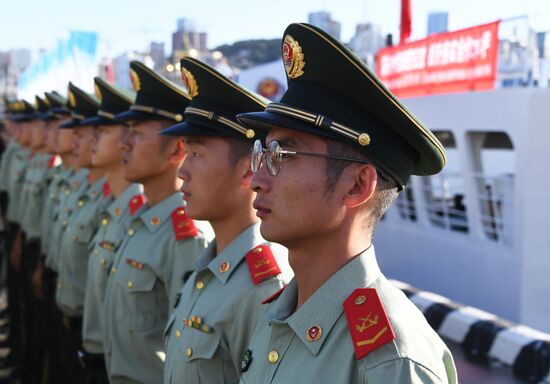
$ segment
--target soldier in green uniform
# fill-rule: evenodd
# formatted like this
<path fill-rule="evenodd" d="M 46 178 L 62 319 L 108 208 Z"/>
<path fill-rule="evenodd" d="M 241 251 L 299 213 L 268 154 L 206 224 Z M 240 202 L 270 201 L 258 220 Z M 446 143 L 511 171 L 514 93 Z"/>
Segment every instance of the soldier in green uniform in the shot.
<path fill-rule="evenodd" d="M 435 136 L 392 95 L 362 62 L 342 44 L 323 31 L 307 24 L 291 24 L 284 33 L 282 52 L 289 86 L 280 103 L 271 103 L 264 112 L 238 115 L 239 121 L 254 129 L 269 131 L 266 150 L 259 141 L 255 144 L 252 163 L 254 175 L 250 185 L 257 194 L 254 204 L 262 221 L 261 232 L 265 238 L 287 246 L 295 278 L 282 292 L 270 299 L 265 318 L 259 325 L 242 360 L 242 383 L 406 383 L 457 383 L 456 371 L 450 352 L 416 307 L 384 277 L 377 265 L 374 248 L 371 242 L 373 231 L 382 214 L 406 185 L 410 175 L 428 175 L 438 173 L 446 163 L 445 151 Z"/>
<path fill-rule="evenodd" d="M 125 166 L 124 173 L 127 181 L 142 183 L 149 206 L 131 219 L 128 225 L 126 238 L 118 250 L 108 279 L 104 305 L 105 321 L 104 347 L 108 373 L 111 383 L 162 383 L 164 353 L 163 348 L 163 331 L 176 296 L 197 257 L 209 243 L 207 237 L 198 224 L 187 216 L 180 190 L 181 183 L 176 174 L 185 156 L 183 139 L 159 136 L 160 130 L 182 120 L 184 110 L 190 98 L 183 90 L 161 77 L 141 63 L 132 61 L 130 71 L 134 89 L 137 93 L 136 100 L 128 111 L 115 117 L 130 123 L 129 133 L 121 141 Z"/>
<path fill-rule="evenodd" d="M 107 278 L 111 268 L 115 253 L 126 235 L 125 222 L 134 215 L 144 201 L 141 185 L 128 182 L 124 177 L 124 170 L 122 152 L 119 143 L 128 130 L 127 125 L 113 119 L 116 114 L 126 111 L 134 101 L 135 95 L 112 86 L 100 78 L 95 78 L 96 92 L 101 101 L 97 116 L 86 120 L 90 124 L 96 125 L 97 139 L 92 146 L 92 164 L 104 170 L 108 188 L 103 191 L 104 197 L 111 194 L 113 198 L 108 205 L 103 206 L 100 215 L 100 225 L 91 245 L 92 250 L 88 258 L 88 266 L 85 295 L 83 319 L 81 360 L 86 370 L 86 383 L 109 383 L 105 366 L 102 330 L 102 314 Z"/>
<path fill-rule="evenodd" d="M 43 213 L 42 228 L 42 244 L 44 253 L 43 270 L 43 296 L 45 325 L 48 329 L 46 342 L 47 346 L 47 359 L 48 363 L 47 378 L 48 382 L 62 382 L 65 372 L 62 366 L 66 358 L 62 353 L 62 346 L 64 339 L 65 329 L 62 323 L 62 315 L 55 302 L 55 295 L 57 288 L 57 267 L 55 263 L 63 224 L 69 211 L 68 202 L 75 185 L 80 187 L 80 182 L 75 177 L 86 177 L 87 171 L 82 171 L 79 176 L 74 150 L 77 138 L 74 130 L 66 126 L 76 124 L 79 120 L 71 117 L 70 102 L 58 94 L 53 93 L 45 93 L 52 106 L 51 112 L 58 117 L 56 131 L 54 137 L 49 137 L 53 142 L 54 152 L 61 158 L 61 164 L 58 168 L 58 176 L 51 183 L 48 190 L 49 202 L 44 205 L 51 205 L 51 208 L 47 208 L 49 213 Z M 58 129 L 62 125 L 66 128 Z"/>
<path fill-rule="evenodd" d="M 45 192 L 47 188 L 47 182 L 46 178 L 50 156 L 46 148 L 46 138 L 49 116 L 48 112 L 50 108 L 48 102 L 40 96 L 36 96 L 37 115 L 31 127 L 31 137 L 30 144 L 31 154 L 26 170 L 22 188 L 21 225 L 25 235 L 25 241 L 22 253 L 22 266 L 24 302 L 26 306 L 25 313 L 26 330 L 25 345 L 25 350 L 21 380 L 25 382 L 37 382 L 41 375 L 45 345 L 45 334 L 41 331 L 42 317 L 40 312 L 42 297 L 36 295 L 33 284 L 33 276 L 40 262 L 41 252 L 40 238 L 41 232 L 41 219 L 42 207 L 45 201 Z"/>
<path fill-rule="evenodd" d="M 291 278 L 286 249 L 263 239 L 259 231 L 260 224 L 252 204 L 254 193 L 248 187 L 252 174 L 250 170 L 250 153 L 253 139 L 262 138 L 253 129 L 247 129 L 237 122 L 234 116 L 239 113 L 264 110 L 267 100 L 248 91 L 200 61 L 186 57 L 181 63 L 183 78 L 193 99 L 185 111 L 185 121 L 163 131 L 162 134 L 184 136 L 187 157 L 179 172 L 184 183 L 183 188 L 188 215 L 194 219 L 208 220 L 214 229 L 215 239 L 194 264 L 194 271 L 179 294 L 176 306 L 165 330 L 166 346 L 164 383 L 237 383 L 240 375 L 240 363 L 256 325 L 264 311 L 261 301 L 281 288 Z"/>
<path fill-rule="evenodd" d="M 82 338 L 82 319 L 86 281 L 89 250 L 89 245 L 99 225 L 99 212 L 103 197 L 102 191 L 104 183 L 103 170 L 92 165 L 91 160 L 91 146 L 95 133 L 95 128 L 88 119 L 96 116 L 100 103 L 92 96 L 70 83 L 69 88 L 71 92 L 69 97 L 74 99 L 72 114 L 82 119 L 74 129 L 77 137 L 77 144 L 75 148 L 77 167 L 88 170 L 88 177 L 84 187 L 77 190 L 72 196 L 76 202 L 75 206 L 70 206 L 71 212 L 67 219 L 67 225 L 61 234 L 60 245 L 58 252 L 58 282 L 55 301 L 63 314 L 63 323 L 65 327 L 66 357 L 66 375 L 76 382 L 84 379 L 84 372 L 78 358 L 78 352 L 81 348 Z"/>
<path fill-rule="evenodd" d="M 26 324 L 27 326 L 25 311 L 28 307 L 25 302 L 27 286 L 21 268 L 22 252 L 25 242 L 24 235 L 21 229 L 21 219 L 20 212 L 23 184 L 28 163 L 31 156 L 31 129 L 33 120 L 37 117 L 35 109 L 28 101 L 17 101 L 15 107 L 16 112 L 13 117 L 15 124 L 17 147 L 16 152 L 9 164 L 10 168 L 8 174 L 8 193 L 9 201 L 6 215 L 9 227 L 8 241 L 9 251 L 8 285 L 10 308 L 10 337 L 12 344 L 12 354 L 18 373 L 23 369 L 21 364 L 25 355 L 24 346 L 24 337 L 27 333 Z"/>

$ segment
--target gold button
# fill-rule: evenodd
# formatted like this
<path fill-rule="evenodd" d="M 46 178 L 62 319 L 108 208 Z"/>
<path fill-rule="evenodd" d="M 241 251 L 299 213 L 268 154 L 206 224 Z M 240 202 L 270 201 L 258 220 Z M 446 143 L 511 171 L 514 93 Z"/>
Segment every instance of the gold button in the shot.
<path fill-rule="evenodd" d="M 354 302 L 356 305 L 360 305 L 366 302 L 366 296 L 362 295 L 360 295 L 355 298 Z"/>
<path fill-rule="evenodd" d="M 129 287 L 127 288 L 132 288 L 133 286 L 133 285 L 132 281 L 128 281 L 127 286 Z"/>
<path fill-rule="evenodd" d="M 76 241 L 77 240 L 77 236 L 75 235 L 73 235 L 72 238 L 73 241 Z"/>
<path fill-rule="evenodd" d="M 101 223 L 104 227 L 105 226 L 108 224 L 108 219 L 104 218 L 105 219 L 102 219 Z"/>
<path fill-rule="evenodd" d="M 268 355 L 268 361 L 273 364 L 277 363 L 279 359 L 279 355 L 277 351 L 270 351 Z"/>
<path fill-rule="evenodd" d="M 205 284 L 204 283 L 202 280 L 200 280 L 196 282 L 196 288 L 200 290 L 201 289 L 203 289 Z"/>
<path fill-rule="evenodd" d="M 106 260 L 105 259 L 101 259 L 100 262 L 101 265 L 105 265 L 106 264 Z"/>
<path fill-rule="evenodd" d="M 96 248 L 94 251 L 95 256 L 96 255 L 100 254 L 99 253 L 99 252 Z"/>
<path fill-rule="evenodd" d="M 127 233 L 129 236 L 133 236 L 134 234 L 134 230 L 130 228 L 131 229 L 128 229 Z"/>
<path fill-rule="evenodd" d="M 112 267 L 111 272 L 112 273 L 116 273 L 117 271 L 118 270 L 114 267 Z"/>
<path fill-rule="evenodd" d="M 193 352 L 192 348 L 188 347 L 186 350 L 186 355 L 187 357 L 191 357 L 193 353 Z"/>
<path fill-rule="evenodd" d="M 181 332 L 180 330 L 176 330 L 175 334 L 176 338 L 180 338 L 181 336 Z"/>
<path fill-rule="evenodd" d="M 57 289 L 61 289 L 62 288 L 62 284 L 60 283 L 57 284 Z"/>
<path fill-rule="evenodd" d="M 248 129 L 246 132 L 246 136 L 249 140 L 250 139 L 254 138 L 255 134 L 255 131 L 251 129 Z"/>
<path fill-rule="evenodd" d="M 78 207 L 82 207 L 84 205 L 84 201 L 83 200 L 79 200 L 77 204 L 78 204 Z"/>
<path fill-rule="evenodd" d="M 367 146 L 370 144 L 371 140 L 370 136 L 366 133 L 363 133 L 359 135 L 357 140 L 360 145 L 363 146 Z"/>

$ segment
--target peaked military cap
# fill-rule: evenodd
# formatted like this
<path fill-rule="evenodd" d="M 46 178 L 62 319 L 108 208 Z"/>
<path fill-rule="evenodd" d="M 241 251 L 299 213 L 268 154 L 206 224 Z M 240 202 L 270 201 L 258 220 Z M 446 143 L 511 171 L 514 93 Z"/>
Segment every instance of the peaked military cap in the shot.
<path fill-rule="evenodd" d="M 50 106 L 49 102 L 47 98 L 36 95 L 35 98 L 36 102 L 36 106 L 38 113 L 38 117 L 43 120 L 49 120 L 53 117 L 50 113 Z"/>
<path fill-rule="evenodd" d="M 46 99 L 48 100 L 51 107 L 50 112 L 51 115 L 70 115 L 70 108 L 69 101 L 56 91 L 50 92 L 45 92 Z"/>
<path fill-rule="evenodd" d="M 95 97 L 85 92 L 76 86 L 71 82 L 69 82 L 68 91 L 68 98 L 71 111 L 71 116 L 72 120 L 60 125 L 59 128 L 74 128 L 80 126 L 81 121 L 94 116 L 97 114 L 99 107 L 99 103 L 95 98 Z"/>
<path fill-rule="evenodd" d="M 184 90 L 156 73 L 142 63 L 137 61 L 130 62 L 130 76 L 134 91 L 137 92 L 135 103 L 126 111 L 115 116 L 116 119 L 125 121 L 136 120 L 166 119 L 178 122 L 183 121 L 183 114 L 191 98 Z"/>
<path fill-rule="evenodd" d="M 31 121 L 37 118 L 37 113 L 35 108 L 32 104 L 25 100 L 18 100 L 12 104 L 13 115 L 10 117 L 12 121 L 19 122 Z"/>
<path fill-rule="evenodd" d="M 235 117 L 239 113 L 259 111 L 263 111 L 270 101 L 247 90 L 221 74 L 211 67 L 195 59 L 187 57 L 181 60 L 182 78 L 187 87 L 188 93 L 192 96 L 192 100 L 185 110 L 185 121 L 163 130 L 160 134 L 175 136 L 212 136 L 231 137 L 247 141 L 259 138 L 254 129 L 248 128 L 239 123 Z"/>
<path fill-rule="evenodd" d="M 282 56 L 287 77 L 288 87 L 280 102 L 269 104 L 265 111 L 238 115 L 238 121 L 252 127 L 267 130 L 274 126 L 280 126 L 327 138 L 348 142 L 361 151 L 375 166 L 395 179 L 401 188 L 406 185 L 410 175 L 431 175 L 439 172 L 446 163 L 446 155 L 443 147 L 437 139 L 381 82 L 354 53 L 324 31 L 305 23 L 289 25 L 284 33 L 282 45 Z"/>
<path fill-rule="evenodd" d="M 86 119 L 81 122 L 80 125 L 108 125 L 121 124 L 120 120 L 115 120 L 115 115 L 128 110 L 132 104 L 135 98 L 135 94 L 129 91 L 124 90 L 111 84 L 99 77 L 94 77 L 95 87 L 95 91 L 96 97 L 101 101 L 97 115 Z"/>

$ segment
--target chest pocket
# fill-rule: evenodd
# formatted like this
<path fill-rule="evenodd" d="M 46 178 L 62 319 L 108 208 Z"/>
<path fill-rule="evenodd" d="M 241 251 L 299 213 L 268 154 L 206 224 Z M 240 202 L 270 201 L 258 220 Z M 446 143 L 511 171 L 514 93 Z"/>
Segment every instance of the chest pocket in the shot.
<path fill-rule="evenodd" d="M 91 225 L 80 223 L 82 222 L 77 222 L 74 227 L 73 232 L 75 237 L 76 235 L 75 240 L 81 243 L 85 243 L 87 245 L 90 243 L 95 232 Z"/>
<path fill-rule="evenodd" d="M 146 331 L 151 329 L 158 325 L 160 321 L 160 311 L 164 315 L 166 312 L 166 308 L 162 306 L 159 295 L 164 293 L 160 282 L 157 283 L 157 276 L 146 266 L 142 269 L 138 269 L 127 265 L 124 269 L 129 269 L 128 273 L 124 275 L 128 278 L 123 283 L 128 294 L 129 304 L 128 323 L 130 329 L 138 331 Z"/>
<path fill-rule="evenodd" d="M 187 366 L 182 376 L 177 372 L 171 377 L 178 377 L 178 382 L 183 375 L 182 382 L 197 383 L 211 383 L 220 382 L 220 372 L 224 372 L 223 367 L 222 352 L 220 348 L 221 341 L 220 336 L 213 333 L 207 333 L 194 329 L 185 329 L 183 335 L 178 341 L 178 349 Z"/>

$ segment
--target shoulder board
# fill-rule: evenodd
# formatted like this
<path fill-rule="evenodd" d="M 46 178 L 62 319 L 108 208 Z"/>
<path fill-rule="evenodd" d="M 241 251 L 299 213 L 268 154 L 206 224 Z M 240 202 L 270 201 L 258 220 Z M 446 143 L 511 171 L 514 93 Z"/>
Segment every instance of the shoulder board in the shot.
<path fill-rule="evenodd" d="M 53 155 L 48 159 L 47 166 L 50 169 L 55 167 L 59 164 L 58 162 L 59 158 L 57 155 Z"/>
<path fill-rule="evenodd" d="M 188 238 L 197 236 L 198 234 L 194 221 L 186 214 L 184 207 L 179 207 L 173 211 L 171 215 L 174 233 L 177 240 L 180 240 Z"/>
<path fill-rule="evenodd" d="M 287 286 L 288 285 L 285 285 L 282 287 L 270 296 L 261 302 L 261 304 L 268 304 L 278 299 L 279 295 L 280 296 Z"/>
<path fill-rule="evenodd" d="M 103 191 L 103 197 L 106 198 L 111 194 L 111 192 L 109 184 L 106 182 L 105 182 L 102 187 Z"/>
<path fill-rule="evenodd" d="M 254 248 L 248 252 L 245 256 L 253 282 L 256 285 L 270 277 L 282 273 L 273 255 L 269 246 L 262 245 Z"/>
<path fill-rule="evenodd" d="M 130 215 L 133 216 L 139 208 L 145 204 L 145 197 L 142 193 L 138 195 L 134 195 L 131 199 L 129 203 L 129 207 Z"/>
<path fill-rule="evenodd" d="M 347 321 L 357 360 L 361 359 L 367 355 L 372 351 L 393 340 L 395 335 L 377 292 L 375 288 L 361 288 L 355 290 L 345 301 L 343 305 Z"/>

